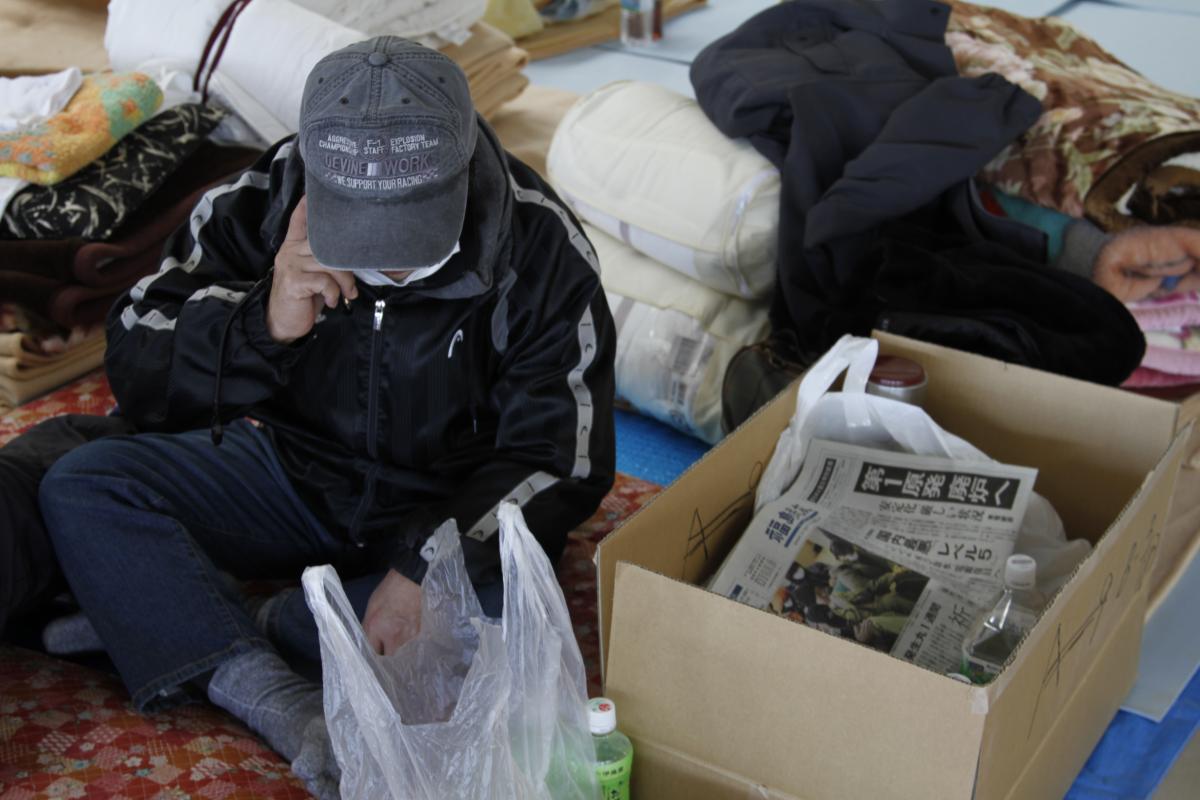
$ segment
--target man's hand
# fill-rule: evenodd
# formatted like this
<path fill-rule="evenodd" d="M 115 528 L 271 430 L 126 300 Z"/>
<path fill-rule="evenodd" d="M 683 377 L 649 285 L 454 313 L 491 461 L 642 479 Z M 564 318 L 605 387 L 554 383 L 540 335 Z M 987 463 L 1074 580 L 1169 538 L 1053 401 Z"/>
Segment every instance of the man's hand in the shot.
<path fill-rule="evenodd" d="M 269 333 L 275 341 L 286 344 L 306 335 L 313 327 L 322 307 L 335 308 L 342 296 L 353 300 L 358 293 L 353 272 L 326 270 L 313 257 L 307 238 L 307 213 L 306 197 L 302 197 L 291 217 L 286 237 L 275 258 L 274 274 L 267 312 L 267 322 Z"/>
<path fill-rule="evenodd" d="M 1175 277 L 1182 278 L 1173 291 L 1188 291 L 1200 288 L 1200 231 L 1182 227 L 1140 227 L 1119 234 L 1104 246 L 1097 258 L 1093 274 L 1093 281 L 1123 302 L 1131 302 L 1149 297 L 1160 289 L 1164 278 Z"/>
<path fill-rule="evenodd" d="M 417 635 L 420 629 L 421 615 L 421 591 L 419 585 L 393 570 L 389 570 L 369 599 L 363 625 L 372 649 L 383 655 L 389 655 L 402 645 Z"/>

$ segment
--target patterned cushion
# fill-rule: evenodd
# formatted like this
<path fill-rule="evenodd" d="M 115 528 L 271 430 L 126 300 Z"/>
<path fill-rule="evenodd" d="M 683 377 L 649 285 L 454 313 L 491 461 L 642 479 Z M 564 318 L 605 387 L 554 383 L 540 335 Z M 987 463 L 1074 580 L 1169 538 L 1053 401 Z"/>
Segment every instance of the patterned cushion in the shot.
<path fill-rule="evenodd" d="M 0 797 L 4 800 L 40 800 L 51 798 L 86 798 L 90 800 L 126 800 L 195 798 L 308 798 L 303 786 L 289 774 L 288 765 L 233 719 L 213 706 L 192 706 L 146 717 L 133 710 L 127 693 L 117 678 L 24 650 L 0 646 Z M 645 505 L 662 487 L 618 473 L 614 487 L 593 516 L 570 535 L 558 572 L 587 671 L 589 693 L 594 696 L 601 692 L 594 556 L 598 543 L 620 523 Z M 100 370 L 48 396 L 0 417 L 0 445 L 43 419 L 65 413 L 106 413 L 114 403 L 107 381 Z"/>
<path fill-rule="evenodd" d="M 82 85 L 62 111 L 43 122 L 28 128 L 0 133 L 0 174 L 47 186 L 63 180 L 99 158 L 123 137 L 152 115 L 162 103 L 162 91 L 147 74 L 132 72 L 128 73 L 98 73 L 85 77 Z"/>

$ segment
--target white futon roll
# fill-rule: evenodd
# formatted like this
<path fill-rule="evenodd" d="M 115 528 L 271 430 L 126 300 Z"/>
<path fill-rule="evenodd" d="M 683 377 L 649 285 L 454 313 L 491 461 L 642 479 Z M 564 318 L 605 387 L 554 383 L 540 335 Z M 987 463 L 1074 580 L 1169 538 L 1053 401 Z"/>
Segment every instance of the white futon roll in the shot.
<path fill-rule="evenodd" d="M 547 160 L 551 182 L 579 216 L 658 261 L 718 291 L 751 299 L 763 299 L 774 286 L 781 183 L 778 171 L 745 140 L 730 140 L 710 122 L 695 101 L 652 83 L 617 82 L 585 96 L 567 113 L 555 134 Z"/>
<path fill-rule="evenodd" d="M 721 387 L 727 365 L 739 348 L 763 339 L 769 330 L 767 303 L 753 302 L 721 293 L 669 269 L 587 223 L 584 227 L 600 261 L 602 281 L 617 329 L 616 394 L 640 412 L 713 444 L 721 438 Z"/>

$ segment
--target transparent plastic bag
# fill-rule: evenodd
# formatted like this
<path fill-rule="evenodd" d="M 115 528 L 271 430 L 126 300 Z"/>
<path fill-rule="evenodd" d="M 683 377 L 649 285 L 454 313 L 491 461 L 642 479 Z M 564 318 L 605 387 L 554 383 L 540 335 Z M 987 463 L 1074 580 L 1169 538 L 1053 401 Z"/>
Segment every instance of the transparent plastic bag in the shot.
<path fill-rule="evenodd" d="M 992 461 L 987 455 L 968 442 L 942 429 L 921 407 L 866 393 L 866 385 L 878 354 L 878 341 L 846 334 L 806 372 L 797 391 L 796 409 L 786 429 L 781 433 L 756 494 L 755 512 L 784 494 L 801 472 L 807 443 L 816 438 L 884 450 L 949 458 L 966 462 Z M 1092 546 L 1084 539 L 1067 540 L 1062 520 L 1047 499 L 1033 492 L 1013 551 L 1030 555 L 1038 561 L 1038 587 L 1049 596 L 1064 584 L 1076 565 L 1088 555 Z M 841 374 L 845 373 L 841 392 L 829 391 Z"/>
<path fill-rule="evenodd" d="M 593 800 L 600 797 L 595 779 L 593 741 L 587 724 L 585 671 L 561 590 L 548 560 L 514 504 L 506 503 L 499 509 L 501 558 L 505 584 L 502 620 L 485 618 L 466 572 L 458 532 L 452 520 L 441 526 L 430 541 L 435 552 L 422 585 L 421 633 L 387 658 L 373 652 L 331 566 L 306 569 L 302 583 L 320 632 L 327 723 L 340 769 L 342 798 L 390 798 L 408 800 Z"/>

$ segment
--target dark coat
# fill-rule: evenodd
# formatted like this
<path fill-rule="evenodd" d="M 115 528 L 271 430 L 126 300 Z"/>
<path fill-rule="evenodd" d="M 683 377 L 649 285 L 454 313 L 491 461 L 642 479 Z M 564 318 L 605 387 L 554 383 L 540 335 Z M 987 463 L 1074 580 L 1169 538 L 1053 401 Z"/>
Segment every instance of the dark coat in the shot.
<path fill-rule="evenodd" d="M 705 49 L 692 63 L 691 78 L 700 104 L 719 129 L 731 137 L 745 137 L 782 172 L 778 289 L 772 316 L 775 328 L 792 330 L 803 349 L 819 353 L 844 333 L 866 334 L 874 327 L 1107 384 L 1121 382 L 1140 362 L 1144 344 L 1134 320 L 1117 300 L 1084 278 L 1044 267 L 1044 237 L 1033 229 L 988 214 L 980 202 L 971 177 L 1034 122 L 1042 110 L 1037 100 L 998 75 L 961 78 L 943 38 L 950 8 L 928 0 L 793 0 L 762 12 Z"/>

